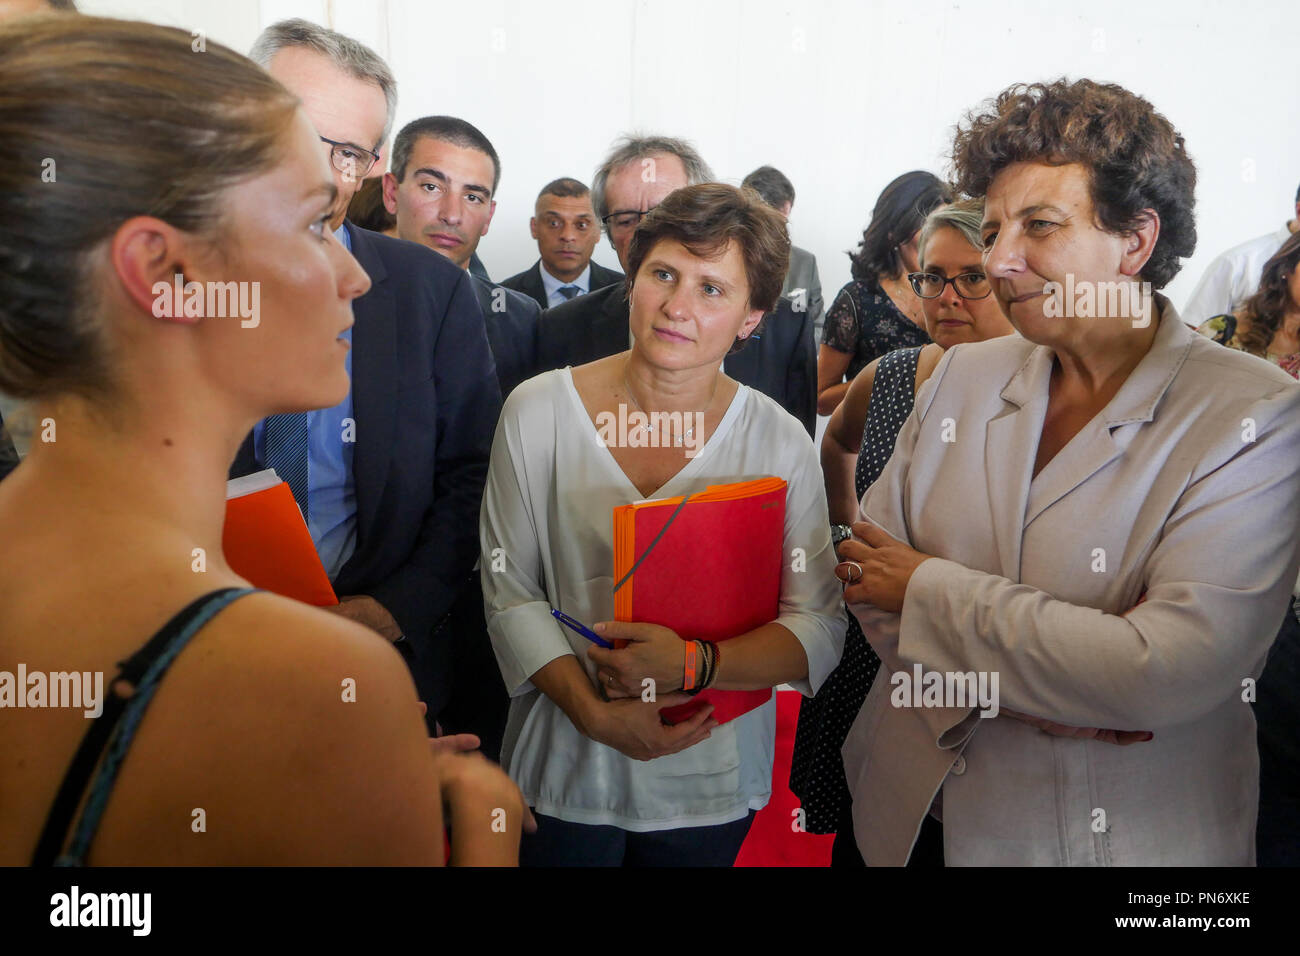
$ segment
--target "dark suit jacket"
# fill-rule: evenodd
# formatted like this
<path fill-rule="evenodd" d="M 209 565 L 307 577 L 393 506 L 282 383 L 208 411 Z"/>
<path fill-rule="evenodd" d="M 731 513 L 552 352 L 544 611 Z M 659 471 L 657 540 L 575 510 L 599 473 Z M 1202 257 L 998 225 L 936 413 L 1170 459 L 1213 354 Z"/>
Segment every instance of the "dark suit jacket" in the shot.
<path fill-rule="evenodd" d="M 436 715 L 450 691 L 450 648 L 432 639 L 436 624 L 444 617 L 469 577 L 479 552 L 478 529 L 481 496 L 501 400 L 495 369 L 470 276 L 441 255 L 417 243 L 387 237 L 348 224 L 353 254 L 372 280 L 371 290 L 354 301 L 352 392 L 356 440 L 353 463 L 358 523 L 356 549 L 333 582 L 338 595 L 370 595 L 387 609 L 399 624 L 410 649 L 403 649 L 430 713 Z M 230 469 L 232 477 L 259 471 L 249 434 Z"/>
<path fill-rule="evenodd" d="M 795 310 L 789 300 L 781 299 L 776 310 L 767 314 L 741 350 L 726 357 L 723 368 L 730 377 L 771 397 L 802 422 L 811 437 L 816 433 L 816 355 L 809 312 Z M 623 284 L 614 285 L 577 298 L 542 313 L 538 345 L 539 372 L 584 364 L 629 349 L 629 309 Z"/>
<path fill-rule="evenodd" d="M 486 281 L 476 276 L 472 277 L 475 294 L 484 319 L 488 339 L 495 363 L 501 394 L 504 399 L 516 385 L 537 373 L 536 357 L 538 326 L 541 310 L 532 299 L 521 293 Z"/>
<path fill-rule="evenodd" d="M 524 293 L 536 301 L 543 310 L 550 308 L 541 275 L 540 258 L 532 267 L 503 281 L 501 286 Z M 622 282 L 625 278 L 623 273 L 605 268 L 590 260 L 591 272 L 589 286 L 589 294 L 616 282 Z"/>
<path fill-rule="evenodd" d="M 491 280 L 484 265 L 476 252 L 471 254 L 471 258 L 467 268 L 470 274 L 478 277 L 490 282 Z"/>

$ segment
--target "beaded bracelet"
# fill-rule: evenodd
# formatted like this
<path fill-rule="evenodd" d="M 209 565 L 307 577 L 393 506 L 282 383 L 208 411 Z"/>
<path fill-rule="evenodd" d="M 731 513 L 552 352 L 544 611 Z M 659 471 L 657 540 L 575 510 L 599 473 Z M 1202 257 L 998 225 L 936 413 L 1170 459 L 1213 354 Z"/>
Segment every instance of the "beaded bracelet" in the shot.
<path fill-rule="evenodd" d="M 716 680 L 720 664 L 720 660 L 721 654 L 719 644 L 712 642 L 704 642 L 708 659 L 708 674 L 702 686 L 706 688 L 712 686 Z"/>

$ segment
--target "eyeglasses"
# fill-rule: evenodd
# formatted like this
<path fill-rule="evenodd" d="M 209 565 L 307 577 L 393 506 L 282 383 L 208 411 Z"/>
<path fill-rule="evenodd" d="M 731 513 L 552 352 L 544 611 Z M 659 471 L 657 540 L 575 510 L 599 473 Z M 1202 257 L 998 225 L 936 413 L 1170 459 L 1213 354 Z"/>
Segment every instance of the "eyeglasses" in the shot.
<path fill-rule="evenodd" d="M 985 274 L 975 272 L 965 273 L 946 279 L 933 273 L 909 273 L 908 278 L 915 293 L 921 298 L 932 299 L 940 297 L 949 283 L 953 285 L 954 289 L 961 298 L 972 300 L 982 299 L 990 295 L 991 289 Z"/>
<path fill-rule="evenodd" d="M 601 221 L 611 233 L 615 231 L 626 231 L 635 228 L 641 220 L 649 211 L 626 211 L 616 211 L 603 217 Z"/>
<path fill-rule="evenodd" d="M 378 153 L 351 143 L 339 142 L 320 136 L 321 140 L 331 146 L 331 163 L 333 168 L 353 180 L 363 178 L 380 158 Z"/>

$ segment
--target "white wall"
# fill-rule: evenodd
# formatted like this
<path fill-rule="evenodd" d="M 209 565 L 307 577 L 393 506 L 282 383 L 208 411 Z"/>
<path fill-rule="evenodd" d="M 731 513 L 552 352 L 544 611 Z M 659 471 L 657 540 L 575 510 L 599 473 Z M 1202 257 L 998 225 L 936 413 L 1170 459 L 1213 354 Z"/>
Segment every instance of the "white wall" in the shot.
<path fill-rule="evenodd" d="M 556 176 L 573 175 L 587 182 L 609 142 L 624 129 L 653 130 L 691 138 L 721 178 L 736 182 L 755 166 L 770 162 L 791 177 L 799 194 L 791 223 L 794 240 L 817 254 L 828 295 L 849 278 L 845 251 L 856 243 L 877 193 L 894 175 L 916 167 L 942 173 L 952 126 L 965 111 L 1010 83 L 1067 75 L 1114 81 L 1146 96 L 1183 132 L 1199 169 L 1199 250 L 1168 290 L 1180 305 L 1209 259 L 1230 245 L 1277 228 L 1290 214 L 1300 175 L 1300 70 L 1295 53 L 1300 5 L 1260 0 L 1058 0 L 743 0 L 478 0 L 465 4 L 416 0 L 81 0 L 86 12 L 139 17 L 205 31 L 209 37 L 246 51 L 262 25 L 298 14 L 357 36 L 388 58 L 400 82 L 398 125 L 428 112 L 457 114 L 482 128 L 504 161 L 496 220 L 479 251 L 495 279 L 524 268 L 537 257 L 526 227 L 537 188 Z M 613 251 L 602 243 L 596 258 L 615 266 Z"/>

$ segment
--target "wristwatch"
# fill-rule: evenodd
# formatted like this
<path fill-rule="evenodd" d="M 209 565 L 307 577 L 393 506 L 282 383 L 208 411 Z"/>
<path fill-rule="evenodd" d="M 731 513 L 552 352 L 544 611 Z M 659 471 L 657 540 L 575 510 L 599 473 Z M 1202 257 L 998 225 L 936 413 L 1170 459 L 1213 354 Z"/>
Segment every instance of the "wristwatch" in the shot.
<path fill-rule="evenodd" d="M 851 537 L 852 533 L 850 526 L 846 524 L 833 524 L 831 527 L 831 540 L 833 548 L 843 541 Z"/>

